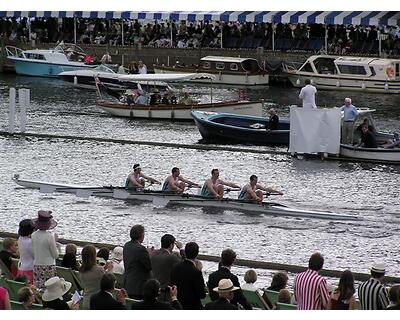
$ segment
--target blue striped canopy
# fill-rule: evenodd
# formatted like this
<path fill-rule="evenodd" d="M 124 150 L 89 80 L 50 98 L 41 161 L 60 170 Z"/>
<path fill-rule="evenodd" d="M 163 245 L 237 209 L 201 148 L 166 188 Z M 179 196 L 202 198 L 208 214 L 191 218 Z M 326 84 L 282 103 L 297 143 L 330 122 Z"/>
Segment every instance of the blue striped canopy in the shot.
<path fill-rule="evenodd" d="M 51 17 L 64 18 L 68 17 L 87 18 L 124 19 L 153 20 L 217 21 L 234 22 L 257 22 L 282 23 L 335 24 L 372 25 L 387 25 L 396 26 L 400 25 L 400 12 L 394 11 L 210 11 L 206 12 L 194 11 L 149 12 L 131 11 L 0 11 L 0 18 L 5 17 Z"/>

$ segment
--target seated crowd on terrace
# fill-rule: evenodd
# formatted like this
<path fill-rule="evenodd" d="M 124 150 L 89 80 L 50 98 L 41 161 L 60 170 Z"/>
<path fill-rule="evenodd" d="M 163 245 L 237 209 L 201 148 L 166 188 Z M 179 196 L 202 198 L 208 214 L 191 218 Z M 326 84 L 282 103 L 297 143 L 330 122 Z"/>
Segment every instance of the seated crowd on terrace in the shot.
<path fill-rule="evenodd" d="M 154 21 L 124 20 L 123 38 L 121 20 L 91 19 L 77 19 L 77 44 L 91 44 L 116 46 L 123 45 L 130 45 L 156 47 L 194 48 L 221 48 L 221 33 L 222 35 L 222 48 L 228 48 L 255 49 L 259 47 L 284 51 L 305 52 L 317 52 L 324 49 L 325 41 L 325 26 L 321 24 L 281 24 L 240 22 L 218 22 L 200 21 L 196 22 L 180 21 Z M 333 54 L 378 54 L 379 47 L 378 34 L 378 29 L 382 40 L 382 51 L 391 56 L 400 54 L 400 48 L 399 29 L 394 27 L 359 26 L 355 25 L 327 25 L 328 53 Z M 2 39 L 8 43 L 29 42 L 34 46 L 38 43 L 54 43 L 60 41 L 74 43 L 74 18 L 32 18 L 30 34 L 27 18 L 0 18 L 0 32 Z M 276 31 L 273 37 L 273 27 Z"/>
<path fill-rule="evenodd" d="M 60 254 L 61 250 L 57 234 L 52 231 L 57 225 L 50 211 L 40 210 L 36 219 L 23 219 L 19 225 L 19 239 L 7 238 L 1 242 L 0 261 L 1 272 L 0 283 L 0 309 L 63 309 L 67 310 L 90 309 L 121 309 L 150 310 L 173 309 L 198 310 L 279 309 L 317 310 L 326 309 L 360 309 L 369 310 L 400 309 L 400 284 L 392 284 L 390 288 L 384 286 L 385 267 L 384 263 L 377 261 L 370 264 L 370 278 L 356 286 L 353 273 L 349 270 L 344 270 L 335 286 L 329 284 L 325 278 L 319 274 L 324 265 L 324 257 L 319 253 L 313 253 L 309 259 L 308 269 L 299 273 L 290 279 L 286 272 L 280 271 L 274 274 L 271 284 L 266 288 L 257 288 L 257 273 L 251 269 L 245 272 L 243 282 L 231 271 L 236 259 L 236 252 L 229 247 L 222 251 L 218 267 L 205 278 L 202 265 L 198 258 L 199 248 L 197 242 L 189 242 L 184 245 L 171 234 L 164 234 L 161 238 L 160 249 L 148 248 L 142 245 L 145 237 L 145 228 L 141 225 L 134 225 L 130 231 L 130 240 L 122 247 L 116 247 L 111 251 L 104 247 L 96 252 L 96 248 L 89 244 L 84 246 L 79 257 L 76 245 L 68 244 L 65 248 L 65 253 L 62 259 Z"/>

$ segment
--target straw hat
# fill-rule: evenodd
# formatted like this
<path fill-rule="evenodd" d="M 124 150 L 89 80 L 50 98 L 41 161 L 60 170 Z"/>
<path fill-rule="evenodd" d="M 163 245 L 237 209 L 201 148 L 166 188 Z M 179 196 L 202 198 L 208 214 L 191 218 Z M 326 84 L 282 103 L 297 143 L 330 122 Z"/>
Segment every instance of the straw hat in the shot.
<path fill-rule="evenodd" d="M 47 280 L 44 285 L 45 285 L 45 290 L 42 296 L 42 300 L 45 301 L 51 301 L 56 299 L 60 299 L 63 300 L 63 295 L 69 291 L 71 289 L 72 285 L 71 283 L 66 281 L 62 278 L 56 276 Z"/>
<path fill-rule="evenodd" d="M 235 287 L 230 279 L 221 279 L 218 284 L 218 287 L 213 288 L 213 291 L 220 293 L 229 292 L 234 291 L 240 289 L 239 287 Z"/>
<path fill-rule="evenodd" d="M 370 270 L 377 273 L 385 273 L 385 264 L 382 262 L 374 262 L 373 265 L 372 265 Z"/>
<path fill-rule="evenodd" d="M 51 216 L 52 211 L 39 210 L 38 213 L 38 217 L 37 219 L 33 219 L 33 223 L 35 227 L 36 228 L 42 230 L 47 230 L 52 229 L 57 226 L 57 222 L 54 220 L 52 214 Z"/>

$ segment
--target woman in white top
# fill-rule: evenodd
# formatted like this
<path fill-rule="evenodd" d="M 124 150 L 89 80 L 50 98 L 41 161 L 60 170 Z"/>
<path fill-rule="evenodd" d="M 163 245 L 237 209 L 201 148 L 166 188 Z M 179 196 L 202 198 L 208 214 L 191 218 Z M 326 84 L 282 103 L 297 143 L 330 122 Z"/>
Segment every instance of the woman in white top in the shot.
<path fill-rule="evenodd" d="M 244 276 L 245 284 L 241 285 L 241 289 L 244 290 L 255 292 L 258 292 L 261 297 L 263 295 L 263 291 L 257 288 L 254 284 L 257 280 L 257 273 L 252 269 L 248 269 L 250 270 L 247 270 Z"/>
<path fill-rule="evenodd" d="M 20 258 L 20 264 L 17 276 L 23 277 L 24 275 L 28 280 L 28 284 L 33 284 L 33 276 L 34 256 L 31 235 L 35 229 L 32 219 L 24 219 L 19 223 L 19 227 L 18 234 L 19 234 L 18 243 Z"/>
<path fill-rule="evenodd" d="M 56 244 L 57 234 L 52 234 L 49 230 L 54 228 L 58 224 L 53 218 L 50 211 L 39 210 L 38 213 L 38 218 L 33 221 L 35 226 L 38 230 L 32 233 L 32 239 L 34 258 L 33 276 L 34 284 L 37 288 L 44 288 L 44 283 L 49 279 L 56 276 L 56 265 L 55 260 L 59 255 L 59 251 Z"/>

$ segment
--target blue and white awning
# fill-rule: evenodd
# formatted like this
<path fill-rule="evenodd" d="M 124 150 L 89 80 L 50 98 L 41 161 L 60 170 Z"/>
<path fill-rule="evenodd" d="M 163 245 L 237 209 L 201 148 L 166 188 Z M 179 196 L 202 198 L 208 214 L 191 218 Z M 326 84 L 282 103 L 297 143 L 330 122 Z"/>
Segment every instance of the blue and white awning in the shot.
<path fill-rule="evenodd" d="M 81 18 L 129 19 L 148 20 L 159 20 L 214 21 L 237 22 L 257 22 L 282 23 L 335 24 L 372 25 L 400 25 L 400 12 L 394 11 L 210 11 L 206 12 L 196 11 L 145 12 L 135 11 L 0 11 L 0 18 L 5 17 L 47 17 L 70 18 L 74 17 Z"/>

